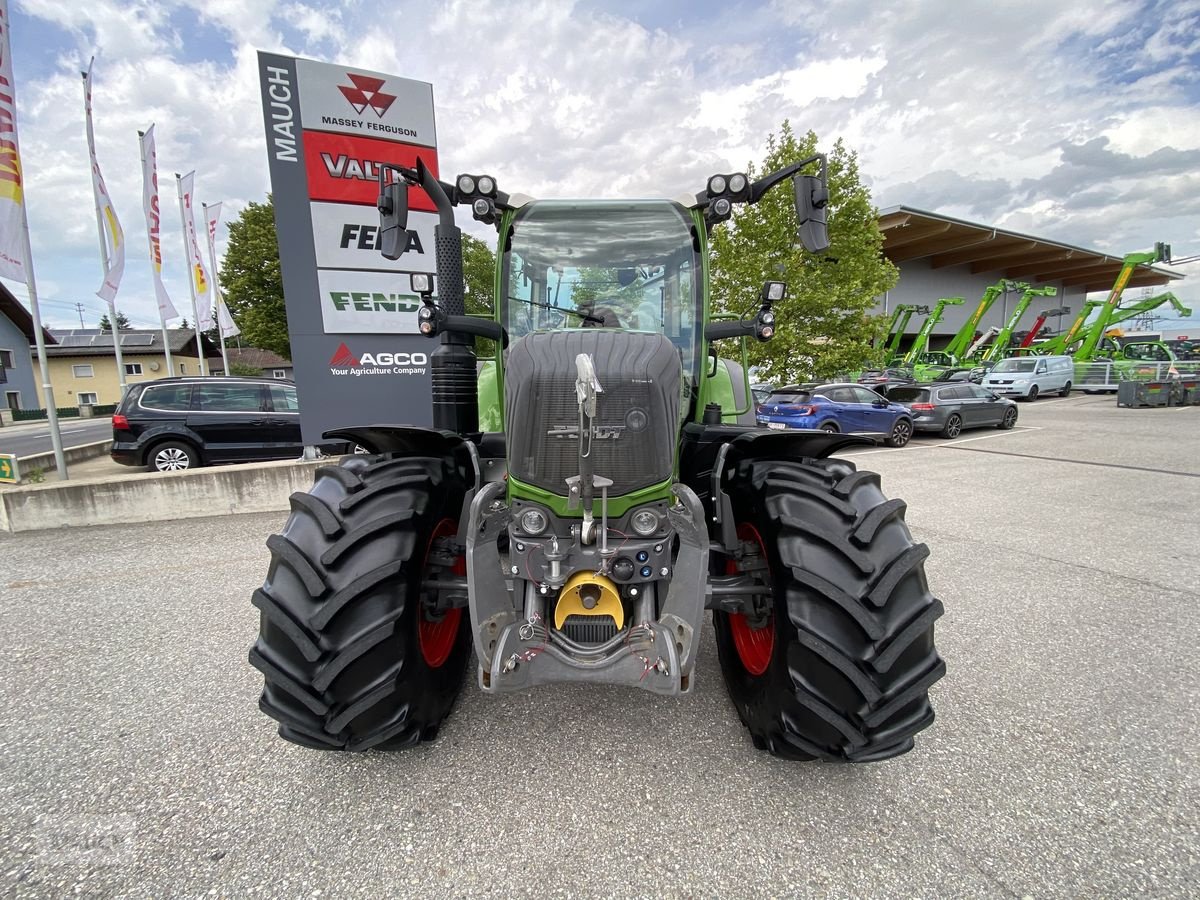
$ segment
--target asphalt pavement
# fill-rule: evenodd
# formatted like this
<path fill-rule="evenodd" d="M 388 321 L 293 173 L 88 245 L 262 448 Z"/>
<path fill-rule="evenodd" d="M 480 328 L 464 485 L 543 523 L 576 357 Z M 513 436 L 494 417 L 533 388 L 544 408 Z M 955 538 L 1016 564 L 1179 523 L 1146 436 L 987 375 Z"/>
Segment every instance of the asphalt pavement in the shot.
<path fill-rule="evenodd" d="M 19 457 L 51 451 L 53 447 L 48 422 L 38 422 L 0 428 L 0 453 L 14 455 Z M 59 420 L 60 432 L 64 448 L 82 445 L 112 439 L 111 417 L 95 419 L 68 418 Z"/>
<path fill-rule="evenodd" d="M 1018 430 L 968 432 L 955 442 L 923 437 L 905 449 L 858 452 L 856 464 L 882 472 L 885 491 L 906 500 L 913 536 L 931 545 L 928 579 L 947 610 L 936 635 L 950 674 L 931 691 L 938 719 L 906 757 L 866 766 L 785 763 L 755 750 L 725 694 L 708 625 L 691 698 L 672 700 L 634 691 L 572 686 L 494 698 L 469 687 L 435 743 L 403 753 L 326 754 L 286 744 L 255 706 L 262 677 L 245 662 L 259 615 L 248 599 L 267 571 L 266 539 L 283 517 L 261 515 L 0 536 L 0 894 L 23 896 L 451 896 L 1188 897 L 1200 882 L 1200 689 L 1195 635 L 1200 624 L 1200 408 L 1119 411 L 1111 397 L 1023 403 Z"/>

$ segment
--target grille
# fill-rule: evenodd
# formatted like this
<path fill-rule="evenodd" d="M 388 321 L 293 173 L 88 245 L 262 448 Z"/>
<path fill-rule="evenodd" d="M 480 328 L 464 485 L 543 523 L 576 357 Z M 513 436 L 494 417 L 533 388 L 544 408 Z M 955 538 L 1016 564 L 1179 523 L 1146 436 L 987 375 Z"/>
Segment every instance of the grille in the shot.
<path fill-rule="evenodd" d="M 615 637 L 618 633 L 616 625 L 611 616 L 592 616 L 570 615 L 564 623 L 561 631 L 569 640 L 581 644 L 601 644 Z"/>
<path fill-rule="evenodd" d="M 671 476 L 680 401 L 681 373 L 678 351 L 661 335 L 580 332 L 526 335 L 510 351 L 509 368 L 506 378 L 510 468 L 516 478 L 563 496 L 566 492 L 566 479 L 579 471 L 579 415 L 575 389 L 577 354 L 591 354 L 601 386 L 591 446 L 592 472 L 614 481 L 609 494 L 616 496 L 658 483 Z"/>

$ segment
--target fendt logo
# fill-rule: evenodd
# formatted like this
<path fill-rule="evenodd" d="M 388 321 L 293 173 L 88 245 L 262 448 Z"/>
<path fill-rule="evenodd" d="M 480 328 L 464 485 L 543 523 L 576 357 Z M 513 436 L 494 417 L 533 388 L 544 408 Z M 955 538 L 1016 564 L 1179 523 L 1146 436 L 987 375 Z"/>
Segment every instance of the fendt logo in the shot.
<path fill-rule="evenodd" d="M 347 77 L 353 83 L 352 87 L 339 85 L 339 90 L 360 116 L 369 106 L 376 114 L 381 119 L 396 99 L 395 95 L 384 93 L 381 89 L 385 83 L 384 79 L 347 73 Z"/>
<path fill-rule="evenodd" d="M 421 305 L 420 297 L 408 294 L 356 291 L 328 291 L 329 298 L 334 308 L 340 312 L 362 312 L 415 313 Z"/>
<path fill-rule="evenodd" d="M 428 355 L 422 352 L 365 352 L 356 356 L 345 342 L 341 342 L 329 362 L 331 374 L 356 376 L 369 375 L 401 375 L 424 374 L 428 363 Z"/>

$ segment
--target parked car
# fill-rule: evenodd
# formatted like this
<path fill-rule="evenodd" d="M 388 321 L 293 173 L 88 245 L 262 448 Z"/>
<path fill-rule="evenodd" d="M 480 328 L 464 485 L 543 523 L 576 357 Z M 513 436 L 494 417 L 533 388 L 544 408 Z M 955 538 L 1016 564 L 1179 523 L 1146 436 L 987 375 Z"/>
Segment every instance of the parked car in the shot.
<path fill-rule="evenodd" d="M 904 405 L 911 411 L 914 430 L 924 432 L 934 432 L 948 438 L 956 438 L 964 429 L 991 426 L 1007 429 L 1014 427 L 1018 418 L 1017 403 L 980 386 L 968 383 L 932 383 L 923 385 L 899 386 L 888 389 L 888 400 Z"/>
<path fill-rule="evenodd" d="M 113 415 L 113 444 L 110 458 L 123 465 L 145 466 L 151 471 L 177 471 L 211 464 L 299 458 L 303 450 L 296 390 L 293 382 L 273 379 L 192 376 L 167 378 L 131 385 Z M 347 447 L 330 445 L 327 449 L 345 452 Z"/>
<path fill-rule="evenodd" d="M 999 394 L 1017 397 L 1032 401 L 1044 394 L 1057 393 L 1064 398 L 1070 394 L 1074 372 L 1074 362 L 1071 356 L 1011 357 L 998 361 L 982 382 L 982 386 Z"/>
<path fill-rule="evenodd" d="M 772 392 L 773 388 L 772 385 L 760 384 L 751 385 L 751 390 L 754 402 L 756 408 L 762 404 Z"/>
<path fill-rule="evenodd" d="M 933 383 L 948 382 L 968 382 L 980 384 L 991 367 L 992 363 L 982 363 L 972 367 L 963 367 L 949 368 L 932 379 Z"/>
<path fill-rule="evenodd" d="M 758 423 L 772 429 L 817 429 L 834 432 L 879 434 L 889 446 L 901 447 L 909 443 L 913 430 L 911 414 L 906 407 L 892 402 L 869 388 L 858 384 L 839 383 L 820 385 L 794 385 L 777 388 L 759 408 L 756 419 Z"/>
<path fill-rule="evenodd" d="M 870 369 L 864 370 L 857 380 L 859 384 L 867 385 L 882 394 L 890 386 L 897 384 L 910 384 L 915 382 L 913 375 L 903 368 L 887 367 L 888 368 Z"/>

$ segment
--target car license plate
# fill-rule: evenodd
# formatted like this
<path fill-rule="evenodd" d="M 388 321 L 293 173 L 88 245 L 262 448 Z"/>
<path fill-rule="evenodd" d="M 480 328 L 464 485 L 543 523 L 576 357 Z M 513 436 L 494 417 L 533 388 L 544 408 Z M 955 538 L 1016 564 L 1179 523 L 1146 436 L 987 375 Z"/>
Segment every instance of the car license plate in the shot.
<path fill-rule="evenodd" d="M 776 430 L 786 430 L 786 424 L 774 422 L 770 422 L 766 424 L 768 428 Z"/>

